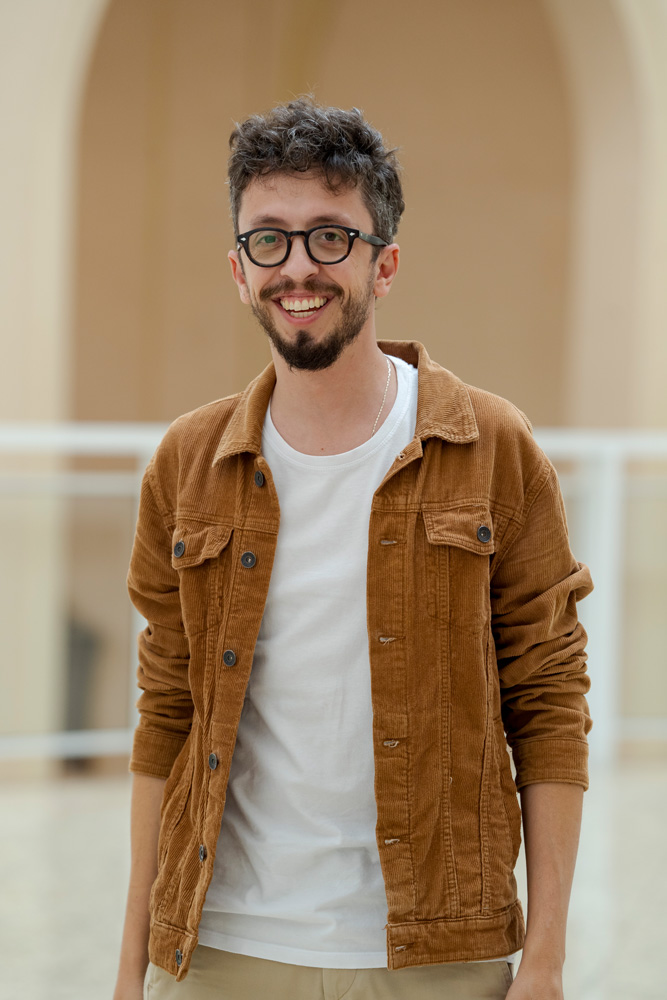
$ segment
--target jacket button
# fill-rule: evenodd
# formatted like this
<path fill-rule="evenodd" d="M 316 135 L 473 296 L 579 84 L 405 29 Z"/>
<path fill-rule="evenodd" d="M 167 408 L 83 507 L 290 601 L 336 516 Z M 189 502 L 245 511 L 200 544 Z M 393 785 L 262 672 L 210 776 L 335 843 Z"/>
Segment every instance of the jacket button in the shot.
<path fill-rule="evenodd" d="M 185 548 L 185 543 L 181 540 L 175 544 L 173 552 L 175 557 L 180 558 L 184 554 Z"/>
<path fill-rule="evenodd" d="M 256 557 L 254 553 L 250 551 L 247 551 L 242 554 L 241 559 L 242 565 L 246 568 L 252 568 L 256 563 Z"/>
<path fill-rule="evenodd" d="M 224 651 L 223 656 L 223 661 L 226 666 L 233 666 L 236 662 L 236 656 L 233 650 L 229 649 Z"/>
<path fill-rule="evenodd" d="M 218 765 L 218 758 L 215 753 L 211 753 L 208 758 L 208 762 L 209 766 L 212 770 L 216 769 Z"/>
<path fill-rule="evenodd" d="M 258 487 L 262 487 L 264 484 L 265 478 L 263 474 L 260 470 L 256 470 L 254 474 L 254 479 L 255 483 Z"/>
<path fill-rule="evenodd" d="M 490 541 L 491 537 L 491 530 L 487 526 L 483 525 L 478 528 L 477 532 L 477 536 L 480 541 L 485 543 Z"/>
<path fill-rule="evenodd" d="M 200 845 L 199 850 L 199 858 L 202 862 L 206 859 L 207 855 L 207 850 L 205 846 L 206 845 Z"/>
<path fill-rule="evenodd" d="M 179 966 L 182 964 L 182 960 L 183 956 L 181 951 L 179 950 L 181 949 L 176 949 L 175 953 L 175 957 L 177 966 Z"/>

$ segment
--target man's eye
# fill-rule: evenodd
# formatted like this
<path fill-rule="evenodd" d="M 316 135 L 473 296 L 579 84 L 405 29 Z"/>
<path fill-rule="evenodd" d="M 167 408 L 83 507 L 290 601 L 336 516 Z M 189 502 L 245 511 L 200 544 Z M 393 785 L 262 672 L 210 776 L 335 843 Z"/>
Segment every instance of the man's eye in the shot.
<path fill-rule="evenodd" d="M 263 234 L 258 237 L 257 242 L 258 244 L 269 245 L 273 245 L 277 240 L 277 234 Z"/>

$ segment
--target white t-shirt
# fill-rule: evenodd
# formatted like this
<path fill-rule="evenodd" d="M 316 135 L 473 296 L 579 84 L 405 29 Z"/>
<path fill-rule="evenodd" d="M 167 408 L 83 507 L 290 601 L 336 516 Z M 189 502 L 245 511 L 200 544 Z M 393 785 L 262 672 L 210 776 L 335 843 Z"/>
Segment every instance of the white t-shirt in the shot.
<path fill-rule="evenodd" d="M 374 435 L 357 448 L 335 456 L 312 456 L 295 451 L 276 431 L 267 408 L 261 448 L 276 485 L 281 515 L 275 560 L 232 760 L 226 801 L 212 875 L 199 928 L 199 942 L 222 950 L 299 965 L 344 969 L 386 967 L 387 904 L 377 845 L 370 675 L 366 607 L 368 532 L 372 497 L 399 452 L 414 438 L 417 407 L 417 368 L 392 357 L 397 372 L 398 394 L 388 417 Z"/>

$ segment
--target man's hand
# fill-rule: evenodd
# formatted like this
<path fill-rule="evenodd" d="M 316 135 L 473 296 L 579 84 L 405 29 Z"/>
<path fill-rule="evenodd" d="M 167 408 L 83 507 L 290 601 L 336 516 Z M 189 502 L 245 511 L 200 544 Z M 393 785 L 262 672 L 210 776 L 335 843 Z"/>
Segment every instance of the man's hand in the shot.
<path fill-rule="evenodd" d="M 564 1000 L 562 981 L 562 971 L 554 968 L 531 965 L 522 961 L 515 979 L 507 994 L 507 1000 Z"/>
<path fill-rule="evenodd" d="M 119 977 L 116 983 L 112 1000 L 143 1000 L 144 992 L 144 982 L 143 977 L 122 979 Z"/>

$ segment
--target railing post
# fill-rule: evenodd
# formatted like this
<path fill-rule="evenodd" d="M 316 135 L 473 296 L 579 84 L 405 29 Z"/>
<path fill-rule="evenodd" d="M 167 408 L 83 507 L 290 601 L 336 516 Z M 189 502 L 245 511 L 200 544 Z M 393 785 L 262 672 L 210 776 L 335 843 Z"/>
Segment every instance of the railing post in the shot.
<path fill-rule="evenodd" d="M 589 566 L 595 589 L 580 606 L 580 617 L 588 632 L 588 669 L 592 680 L 588 698 L 594 725 L 589 738 L 591 761 L 598 764 L 612 764 L 617 758 L 619 738 L 620 688 L 623 627 L 623 577 L 625 526 L 624 453 L 611 441 L 600 442 L 598 455 L 590 457 L 584 478 L 586 483 L 583 531 L 576 555 Z"/>

